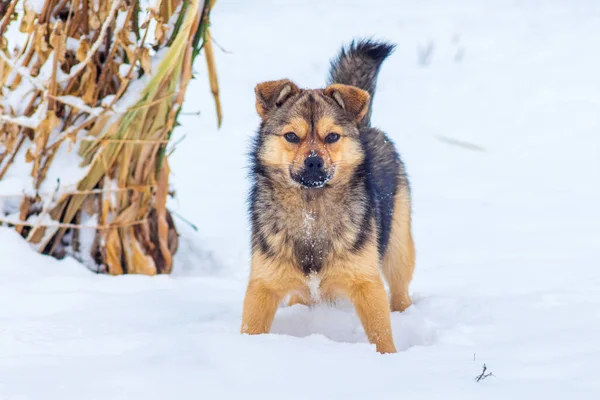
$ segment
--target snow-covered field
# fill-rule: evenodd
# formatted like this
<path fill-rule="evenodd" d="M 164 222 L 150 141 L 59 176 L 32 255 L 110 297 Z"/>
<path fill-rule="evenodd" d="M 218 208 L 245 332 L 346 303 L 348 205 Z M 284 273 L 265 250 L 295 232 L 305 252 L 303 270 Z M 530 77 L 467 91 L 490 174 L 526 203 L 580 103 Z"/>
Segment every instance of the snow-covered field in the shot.
<path fill-rule="evenodd" d="M 183 236 L 174 276 L 96 276 L 73 260 L 57 261 L 34 253 L 11 231 L 0 228 L 0 399 L 230 399 L 316 399 L 320 398 L 405 399 L 593 399 L 600 398 L 600 181 L 600 7 L 598 0 L 388 1 L 218 1 L 213 14 L 213 37 L 230 53 L 216 52 L 225 117 L 222 129 L 217 130 L 202 57 L 196 64 L 197 78 L 189 87 L 185 110 L 202 114 L 185 116 L 175 136 L 187 135 L 172 157 L 173 181 L 178 195 L 170 207 L 200 228 L 198 234 L 178 219 Z M 289 77 L 305 88 L 323 85 L 330 58 L 354 36 L 373 36 L 398 43 L 397 51 L 382 67 L 372 121 L 390 134 L 400 149 L 412 179 L 417 268 L 411 291 L 415 304 L 404 313 L 391 316 L 398 354 L 380 356 L 368 342 L 351 306 L 310 309 L 299 305 L 278 310 L 272 334 L 248 337 L 239 334 L 242 301 L 249 264 L 249 227 L 246 216 L 247 150 L 259 120 L 255 113 L 253 87 L 259 81 Z M 475 382 L 484 362 L 494 377 Z"/>

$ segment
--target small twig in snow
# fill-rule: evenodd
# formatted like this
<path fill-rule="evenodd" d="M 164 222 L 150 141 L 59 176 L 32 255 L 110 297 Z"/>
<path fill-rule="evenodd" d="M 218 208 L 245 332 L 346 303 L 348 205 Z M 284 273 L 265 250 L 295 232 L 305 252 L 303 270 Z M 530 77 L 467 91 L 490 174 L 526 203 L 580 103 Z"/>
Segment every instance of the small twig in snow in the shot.
<path fill-rule="evenodd" d="M 474 381 L 478 382 L 488 377 L 492 376 L 492 377 L 494 376 L 491 372 L 486 374 L 487 369 L 486 364 L 483 364 L 483 368 L 481 374 L 476 377 Z"/>

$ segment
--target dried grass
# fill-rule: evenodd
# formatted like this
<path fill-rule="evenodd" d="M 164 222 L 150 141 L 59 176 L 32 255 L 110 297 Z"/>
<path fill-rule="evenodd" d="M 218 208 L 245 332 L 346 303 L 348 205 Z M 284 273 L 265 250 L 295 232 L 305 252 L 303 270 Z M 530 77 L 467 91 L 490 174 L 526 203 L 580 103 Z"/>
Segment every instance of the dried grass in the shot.
<path fill-rule="evenodd" d="M 219 125 L 222 118 L 214 60 L 208 27 L 210 10 L 215 1 L 183 0 L 161 0 L 154 9 L 140 10 L 139 0 L 104 1 L 84 0 L 47 0 L 38 14 L 22 0 L 0 1 L 0 34 L 12 23 L 20 23 L 20 30 L 27 35 L 26 45 L 12 54 L 4 37 L 0 41 L 0 95 L 8 96 L 24 85 L 29 87 L 27 104 L 20 112 L 0 106 L 0 129 L 2 149 L 0 155 L 0 180 L 5 175 L 18 155 L 25 154 L 35 195 L 22 195 L 18 220 L 4 218 L 0 220 L 13 226 L 41 252 L 59 257 L 70 254 L 93 260 L 109 274 L 137 273 L 150 275 L 171 272 L 177 244 L 177 233 L 166 203 L 169 190 L 169 164 L 165 152 L 192 75 L 192 62 L 204 45 L 211 87 L 216 104 Z M 40 188 L 59 148 L 76 144 L 85 174 L 74 190 L 39 193 Z M 81 229 L 94 229 L 95 234 L 89 255 L 80 255 Z M 97 221 L 93 226 L 81 222 L 83 217 Z"/>

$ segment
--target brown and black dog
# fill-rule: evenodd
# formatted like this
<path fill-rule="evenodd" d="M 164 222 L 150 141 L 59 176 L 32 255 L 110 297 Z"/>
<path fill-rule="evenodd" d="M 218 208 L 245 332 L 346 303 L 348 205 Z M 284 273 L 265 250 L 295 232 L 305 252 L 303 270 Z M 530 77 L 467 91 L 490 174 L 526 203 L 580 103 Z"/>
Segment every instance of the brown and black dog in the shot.
<path fill-rule="evenodd" d="M 245 297 L 241 332 L 251 334 L 269 333 L 278 305 L 290 295 L 290 304 L 299 303 L 310 305 L 320 300 L 331 301 L 340 296 L 349 298 L 353 304 L 369 339 L 380 353 L 395 353 L 390 322 L 390 304 L 380 272 L 386 277 L 391 293 L 391 311 L 403 311 L 412 303 L 407 290 L 413 274 L 415 254 L 411 231 L 411 211 L 410 190 L 404 167 L 392 143 L 383 132 L 370 126 L 371 106 L 381 62 L 393 51 L 394 45 L 366 40 L 353 43 L 332 62 L 329 83 L 325 89 L 301 89 L 288 79 L 261 83 L 256 86 L 256 109 L 262 120 L 251 158 L 253 183 L 249 203 L 252 231 L 252 258 L 250 279 Z"/>

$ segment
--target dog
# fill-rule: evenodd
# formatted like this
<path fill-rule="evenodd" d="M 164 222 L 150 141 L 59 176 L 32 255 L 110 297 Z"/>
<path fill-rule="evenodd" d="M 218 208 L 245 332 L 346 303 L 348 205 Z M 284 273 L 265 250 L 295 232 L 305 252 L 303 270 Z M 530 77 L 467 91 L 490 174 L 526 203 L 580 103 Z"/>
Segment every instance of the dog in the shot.
<path fill-rule="evenodd" d="M 403 311 L 411 305 L 408 289 L 414 271 L 415 253 L 411 229 L 411 201 L 409 184 L 404 166 L 391 140 L 381 131 L 371 126 L 371 107 L 381 64 L 394 50 L 395 45 L 371 40 L 354 41 L 332 61 L 326 89 L 301 89 L 288 79 L 260 83 L 255 88 L 257 112 L 262 121 L 251 152 L 252 187 L 249 197 L 249 212 L 252 228 L 251 244 L 252 250 L 250 277 L 244 301 L 241 332 L 247 334 L 269 333 L 278 306 L 288 297 L 290 305 L 298 303 L 312 305 L 320 301 L 331 302 L 340 297 L 348 298 L 354 306 L 369 340 L 379 353 L 395 353 L 389 311 Z M 387 279 L 391 295 L 389 300 L 381 274 Z"/>

